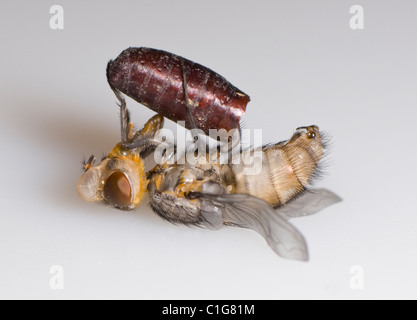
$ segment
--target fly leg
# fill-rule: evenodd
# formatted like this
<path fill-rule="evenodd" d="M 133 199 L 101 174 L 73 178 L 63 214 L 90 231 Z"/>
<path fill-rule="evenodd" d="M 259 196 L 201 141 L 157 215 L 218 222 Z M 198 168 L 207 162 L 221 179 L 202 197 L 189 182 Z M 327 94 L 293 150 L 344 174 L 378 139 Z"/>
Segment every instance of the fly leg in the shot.
<path fill-rule="evenodd" d="M 188 85 L 186 77 L 185 67 L 184 60 L 183 58 L 180 58 L 181 69 L 183 81 L 183 86 L 185 101 L 185 105 L 188 117 L 189 122 L 191 127 L 191 133 L 195 142 L 197 141 L 198 144 L 202 143 L 202 139 L 199 138 L 198 134 L 197 134 L 192 130 L 194 129 L 198 129 L 193 116 L 191 112 L 191 108 L 189 104 L 188 89 Z M 238 132 L 238 138 L 240 139 L 229 139 L 228 142 L 228 153 L 231 155 L 237 145 L 240 144 L 241 138 L 241 128 L 239 123 Z M 204 146 L 200 145 L 199 146 L 204 148 Z"/>
<path fill-rule="evenodd" d="M 188 84 L 187 84 L 185 68 L 184 59 L 182 58 L 180 58 L 181 69 L 183 81 L 183 86 L 185 101 L 185 105 L 187 112 L 188 117 L 191 127 L 191 129 L 197 129 L 196 123 L 195 123 L 193 115 L 192 117 L 191 109 L 189 104 L 188 89 Z"/>
<path fill-rule="evenodd" d="M 129 141 L 132 134 L 133 124 L 130 123 L 130 116 L 129 111 L 128 111 L 126 106 L 126 102 L 124 98 L 121 94 L 120 91 L 112 87 L 111 87 L 116 96 L 120 103 L 119 105 L 120 109 L 121 133 L 121 141 L 125 148 Z"/>
<path fill-rule="evenodd" d="M 158 114 L 149 119 L 142 129 L 135 132 L 133 122 L 130 122 L 130 117 L 129 112 L 126 106 L 126 101 L 118 90 L 112 87 L 113 90 L 119 102 L 121 123 L 121 140 L 124 148 L 129 149 L 137 149 L 137 151 L 143 159 L 155 151 L 157 147 L 163 143 L 165 147 L 168 142 L 159 140 L 155 138 L 157 131 L 163 127 L 164 119 L 161 115 Z M 165 161 L 168 161 L 176 152 L 176 144 L 172 146 L 166 147 L 167 152 L 163 155 Z"/>
<path fill-rule="evenodd" d="M 190 102 L 188 94 L 188 86 L 184 61 L 184 59 L 180 56 L 181 74 L 182 72 L 183 84 L 184 95 L 185 101 L 185 105 L 187 113 L 190 126 L 190 131 L 194 141 L 194 144 L 187 148 L 187 152 L 191 152 L 195 151 L 195 145 L 198 150 L 204 150 L 208 153 L 206 141 L 199 134 L 195 132 L 198 128 L 195 121 L 191 111 L 191 107 L 189 103 Z"/>
<path fill-rule="evenodd" d="M 240 122 L 237 129 L 237 135 L 236 135 L 233 133 L 230 137 L 229 135 L 228 146 L 228 153 L 229 159 L 233 159 L 233 158 L 236 154 L 240 154 L 242 151 L 242 143 L 241 145 L 242 135 L 241 127 Z M 236 139 L 233 138 L 237 137 L 236 138 Z"/>
<path fill-rule="evenodd" d="M 152 117 L 145 125 L 141 130 L 134 132 L 134 126 L 132 122 L 130 122 L 130 115 L 128 110 L 126 106 L 126 102 L 124 98 L 118 90 L 112 87 L 112 89 L 120 103 L 119 105 L 120 109 L 121 133 L 121 141 L 124 148 L 129 149 L 133 149 L 140 148 L 139 152 L 151 153 L 146 150 L 149 148 L 155 148 L 160 142 L 156 141 L 154 138 L 156 131 L 163 127 L 163 117 L 159 115 Z"/>

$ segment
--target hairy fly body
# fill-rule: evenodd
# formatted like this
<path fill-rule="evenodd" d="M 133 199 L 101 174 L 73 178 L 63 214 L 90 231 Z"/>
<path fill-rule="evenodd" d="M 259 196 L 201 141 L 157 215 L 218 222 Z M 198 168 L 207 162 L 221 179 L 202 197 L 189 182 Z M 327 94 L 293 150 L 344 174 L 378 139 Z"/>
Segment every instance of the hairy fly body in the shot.
<path fill-rule="evenodd" d="M 308 253 L 306 243 L 300 232 L 288 222 L 289 218 L 314 213 L 341 199 L 327 190 L 306 190 L 317 170 L 324 151 L 323 138 L 317 126 L 298 128 L 290 140 L 262 147 L 261 151 L 263 155 L 259 174 L 255 176 L 246 174 L 244 164 L 221 164 L 203 157 L 196 164 L 161 163 L 146 174 L 142 157 L 153 144 L 146 144 L 134 149 L 126 148 L 120 142 L 97 167 L 87 163 L 85 171 L 78 183 L 78 194 L 86 201 L 101 202 L 119 209 L 130 210 L 139 206 L 145 192 L 149 191 L 151 207 L 159 216 L 173 223 L 204 226 L 211 229 L 218 229 L 225 225 L 253 229 L 264 237 L 271 248 L 282 257 L 299 260 L 308 260 Z M 163 124 L 163 117 L 157 114 L 135 135 L 152 140 L 155 133 Z M 125 130 L 131 130 L 132 125 L 124 124 Z M 255 150 L 241 150 L 241 155 Z M 133 134 L 126 131 L 125 137 Z"/>

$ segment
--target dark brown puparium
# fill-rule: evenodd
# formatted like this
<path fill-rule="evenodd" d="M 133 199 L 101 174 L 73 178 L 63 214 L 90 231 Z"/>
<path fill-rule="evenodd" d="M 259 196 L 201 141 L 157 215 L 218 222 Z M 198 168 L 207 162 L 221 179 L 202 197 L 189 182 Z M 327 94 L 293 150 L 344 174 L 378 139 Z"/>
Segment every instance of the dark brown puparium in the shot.
<path fill-rule="evenodd" d="M 180 58 L 183 59 L 188 90 L 189 104 L 196 126 L 207 134 L 209 129 L 224 129 L 229 130 L 238 128 L 241 115 L 245 112 L 247 103 L 250 101 L 250 97 L 234 86 L 223 77 L 210 69 L 186 59 L 165 51 L 147 48 L 130 48 L 123 51 L 116 59 L 109 62 L 107 69 L 108 83 L 113 87 L 165 117 L 174 121 L 185 121 L 186 128 L 191 129 L 191 124 L 188 118 L 185 102 L 185 98 Z"/>

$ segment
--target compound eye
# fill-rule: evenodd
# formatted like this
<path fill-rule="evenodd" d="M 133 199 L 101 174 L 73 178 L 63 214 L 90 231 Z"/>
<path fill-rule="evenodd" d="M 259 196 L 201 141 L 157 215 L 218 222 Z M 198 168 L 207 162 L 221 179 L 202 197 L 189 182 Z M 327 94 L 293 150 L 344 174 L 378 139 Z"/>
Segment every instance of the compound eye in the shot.
<path fill-rule="evenodd" d="M 105 182 L 103 190 L 103 196 L 106 201 L 110 204 L 118 208 L 126 208 L 130 206 L 132 197 L 130 182 L 124 173 L 120 171 L 116 171 L 109 176 Z"/>

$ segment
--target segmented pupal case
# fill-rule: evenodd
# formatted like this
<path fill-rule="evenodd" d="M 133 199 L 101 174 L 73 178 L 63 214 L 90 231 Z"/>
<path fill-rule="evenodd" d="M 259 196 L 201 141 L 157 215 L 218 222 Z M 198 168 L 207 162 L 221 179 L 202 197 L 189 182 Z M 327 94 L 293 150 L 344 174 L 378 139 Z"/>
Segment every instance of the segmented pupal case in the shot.
<path fill-rule="evenodd" d="M 107 76 L 110 86 L 122 92 L 135 100 L 167 118 L 174 121 L 185 121 L 186 128 L 193 129 L 189 120 L 186 107 L 183 71 L 186 78 L 189 103 L 191 114 L 197 128 L 202 129 L 207 135 L 210 129 L 224 129 L 229 130 L 238 128 L 240 118 L 245 112 L 247 103 L 250 101 L 250 97 L 234 86 L 223 77 L 210 69 L 181 57 L 165 51 L 141 47 L 143 48 L 130 48 L 123 51 L 116 59 L 109 62 L 107 68 Z"/>

